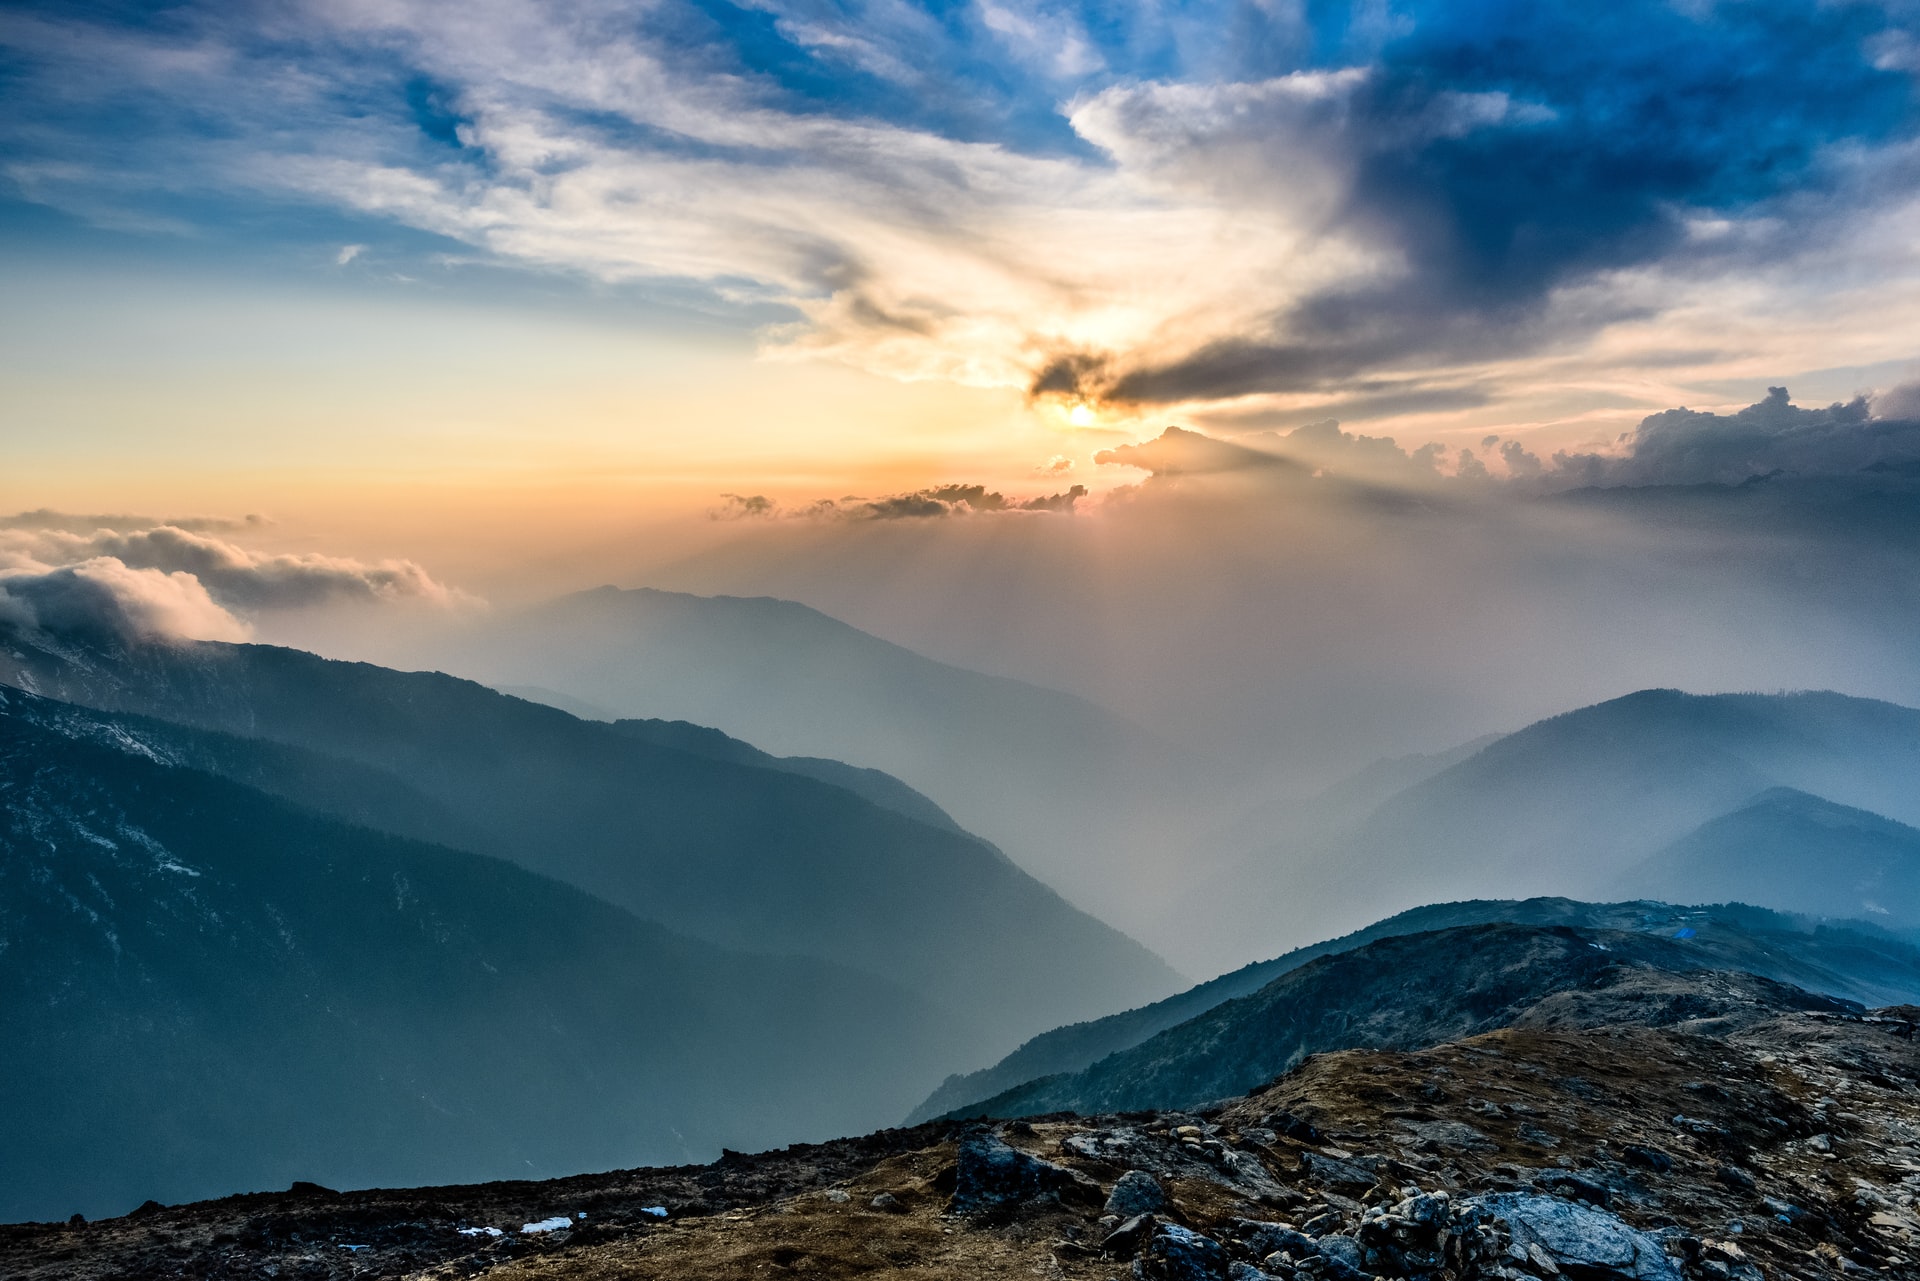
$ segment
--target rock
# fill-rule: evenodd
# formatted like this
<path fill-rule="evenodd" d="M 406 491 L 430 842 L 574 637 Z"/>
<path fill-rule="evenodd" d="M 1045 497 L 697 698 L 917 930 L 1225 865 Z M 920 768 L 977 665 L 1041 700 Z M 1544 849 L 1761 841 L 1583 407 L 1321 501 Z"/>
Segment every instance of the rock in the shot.
<path fill-rule="evenodd" d="M 1300 1143 L 1317 1144 L 1323 1142 L 1325 1136 L 1306 1120 L 1287 1112 L 1278 1112 L 1263 1118 L 1263 1125 Z"/>
<path fill-rule="evenodd" d="M 1396 1215 L 1417 1224 L 1426 1225 L 1443 1225 L 1447 1220 L 1451 1206 L 1451 1196 L 1445 1192 L 1430 1194 L 1417 1194 L 1398 1203 L 1393 1210 Z"/>
<path fill-rule="evenodd" d="M 1235 1237 L 1243 1244 L 1247 1252 L 1259 1258 L 1284 1251 L 1298 1259 L 1314 1252 L 1314 1240 L 1304 1233 L 1283 1224 L 1249 1220 L 1236 1220 L 1232 1225 Z"/>
<path fill-rule="evenodd" d="M 1362 1269 L 1356 1268 L 1337 1258 L 1315 1253 L 1299 1261 L 1295 1266 L 1296 1276 L 1318 1281 L 1372 1281 L 1370 1274 Z"/>
<path fill-rule="evenodd" d="M 1397 1118 L 1395 1125 L 1416 1140 L 1428 1151 L 1491 1149 L 1496 1146 L 1484 1132 L 1463 1122 L 1452 1120 L 1420 1120 Z"/>
<path fill-rule="evenodd" d="M 1314 1244 L 1315 1252 L 1322 1257 L 1334 1261 L 1359 1272 L 1366 1272 L 1365 1251 L 1357 1238 L 1337 1234 L 1323 1237 Z"/>
<path fill-rule="evenodd" d="M 1236 1262 L 1230 1265 L 1228 1276 L 1230 1281 L 1282 1281 L 1282 1277 L 1246 1262 Z"/>
<path fill-rule="evenodd" d="M 1761 1200 L 1764 1208 L 1780 1222 L 1791 1224 L 1797 1224 L 1808 1217 L 1807 1212 L 1798 1206 L 1775 1198 L 1768 1197 Z"/>
<path fill-rule="evenodd" d="M 1543 1173 L 1535 1179 L 1535 1186 L 1543 1190 L 1588 1203 L 1603 1209 L 1610 1208 L 1612 1201 L 1612 1192 L 1604 1185 L 1594 1180 L 1571 1172 L 1551 1171 Z"/>
<path fill-rule="evenodd" d="M 1226 1252 L 1218 1242 L 1178 1225 L 1160 1224 L 1146 1241 L 1134 1263 L 1134 1275 L 1142 1281 L 1228 1281 L 1228 1262 Z"/>
<path fill-rule="evenodd" d="M 1305 1175 L 1316 1182 L 1337 1186 L 1358 1187 L 1372 1187 L 1376 1176 L 1359 1166 L 1314 1152 L 1304 1152 L 1302 1156 L 1302 1170 Z"/>
<path fill-rule="evenodd" d="M 1736 1166 L 1722 1165 L 1716 1170 L 1716 1178 L 1723 1184 L 1734 1189 L 1752 1192 L 1757 1185 L 1752 1175 Z"/>
<path fill-rule="evenodd" d="M 1101 1244 L 1102 1252 L 1117 1258 L 1129 1258 L 1134 1256 L 1158 1226 L 1158 1221 L 1152 1214 L 1141 1214 L 1133 1217 L 1120 1224 L 1107 1234 Z"/>
<path fill-rule="evenodd" d="M 1806 1146 L 1812 1151 L 1824 1154 L 1832 1152 L 1834 1145 L 1830 1134 L 1822 1133 L 1813 1136 L 1806 1141 Z"/>
<path fill-rule="evenodd" d="M 906 1206 L 891 1193 L 883 1192 L 872 1198 L 869 1204 L 871 1209 L 878 1211 L 890 1213 L 906 1213 Z"/>
<path fill-rule="evenodd" d="M 1513 1243 L 1529 1259 L 1531 1247 L 1538 1246 L 1562 1271 L 1616 1276 L 1637 1281 L 1679 1281 L 1681 1275 L 1656 1238 L 1634 1229 L 1607 1211 L 1552 1196 L 1518 1193 L 1500 1193 L 1469 1199 L 1461 1204 L 1462 1220 L 1494 1221 L 1505 1225 Z"/>
<path fill-rule="evenodd" d="M 991 1134 L 982 1132 L 967 1136 L 960 1143 L 950 1210 L 979 1222 L 1010 1219 L 1023 1205 L 1043 1200 L 1070 1199 L 1098 1204 L 1098 1186 L 1075 1172 L 1020 1151 Z"/>
<path fill-rule="evenodd" d="M 1106 1212 L 1125 1218 L 1162 1211 L 1169 1205 L 1168 1198 L 1160 1183 L 1149 1173 L 1139 1170 L 1128 1170 L 1115 1184 L 1105 1203 Z"/>
<path fill-rule="evenodd" d="M 1658 1173 L 1667 1173 L 1673 1169 L 1673 1159 L 1666 1153 L 1656 1148 L 1635 1144 L 1625 1144 L 1621 1149 L 1621 1156 L 1624 1161 L 1644 1167 Z"/>

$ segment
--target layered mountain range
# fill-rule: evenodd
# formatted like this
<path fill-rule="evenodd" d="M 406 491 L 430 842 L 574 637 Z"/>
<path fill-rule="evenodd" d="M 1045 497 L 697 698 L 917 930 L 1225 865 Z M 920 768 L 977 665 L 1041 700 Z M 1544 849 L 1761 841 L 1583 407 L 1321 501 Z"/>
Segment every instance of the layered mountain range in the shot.
<path fill-rule="evenodd" d="M 478 625 L 433 650 L 438 666 L 584 714 L 688 721 L 719 729 L 771 752 L 881 768 L 934 799 L 967 829 L 1013 852 L 1029 871 L 1104 918 L 1127 925 L 1139 912 L 1141 886 L 1172 883 L 1174 871 L 1161 856 L 1198 813 L 1223 794 L 1210 765 L 1145 728 L 1077 695 L 935 661 L 794 601 L 605 587 L 574 594 Z"/>
<path fill-rule="evenodd" d="M 445 676 L 334 662 L 288 649 L 13 632 L 0 640 L 8 769 L 4 981 L 10 1026 L 37 1028 L 7 1047 L 5 1109 L 43 1161 L 10 1164 L 4 1215 L 259 1186 L 290 1169 L 333 1169 L 341 1182 L 446 1178 L 475 1168 L 533 1173 L 843 1132 L 893 1119 L 961 1061 L 1062 1021 L 1176 987 L 1175 975 L 1142 947 L 1073 908 L 898 781 L 830 762 L 783 762 L 697 726 L 596 724 Z"/>
<path fill-rule="evenodd" d="M 1321 940 L 1189 988 L 1149 950 L 1070 904 L 973 829 L 966 815 L 1060 788 L 1059 822 L 1137 777 L 1157 748 L 1091 706 L 894 653 L 774 602 L 722 602 L 785 643 L 815 633 L 823 657 L 780 673 L 770 651 L 726 650 L 704 678 L 691 655 L 713 637 L 714 602 L 639 601 L 681 653 L 621 685 L 613 649 L 558 656 L 556 668 L 605 666 L 600 705 L 564 710 L 436 672 L 406 672 L 270 646 L 162 641 L 95 626 L 0 631 L 0 1087 L 0 1134 L 18 1158 L 0 1176 L 0 1218 L 112 1212 L 146 1198 L 179 1199 L 308 1180 L 342 1186 L 546 1175 L 639 1162 L 685 1161 L 927 1118 L 1206 1107 L 1333 1050 L 1406 1050 L 1516 1028 L 1579 1032 L 1614 1026 L 1720 1029 L 1920 999 L 1920 711 L 1832 694 L 1701 696 L 1650 690 L 1443 753 L 1384 762 L 1305 805 L 1264 805 L 1216 827 L 1233 858 L 1196 864 L 1161 933 L 1206 963 L 1273 941 Z M 768 692 L 764 739 L 748 743 L 708 724 L 722 667 L 751 674 L 726 697 Z M 973 727 L 940 750 L 963 754 L 996 729 L 1022 748 L 969 775 L 933 750 L 942 716 Z M 835 714 L 900 737 L 833 759 Z M 636 601 L 588 594 L 614 637 L 632 631 Z M 1058 758 L 1048 772 L 1020 765 L 1037 741 Z M 870 703 L 828 712 L 865 682 Z"/>
<path fill-rule="evenodd" d="M 1192 856 L 1199 871 L 1183 897 L 1172 902 L 1157 936 L 1191 939 L 1174 959 L 1200 971 L 1241 965 L 1275 940 L 1305 942 L 1422 904 L 1470 898 L 1560 895 L 1589 899 L 1653 896 L 1689 903 L 1730 901 L 1920 927 L 1911 905 L 1920 880 L 1911 856 L 1920 820 L 1920 710 L 1832 693 L 1693 695 L 1671 690 L 1648 690 L 1555 717 L 1458 752 L 1401 760 L 1312 801 L 1243 818 Z M 1773 842 L 1779 856 L 1761 858 L 1755 838 Z"/>

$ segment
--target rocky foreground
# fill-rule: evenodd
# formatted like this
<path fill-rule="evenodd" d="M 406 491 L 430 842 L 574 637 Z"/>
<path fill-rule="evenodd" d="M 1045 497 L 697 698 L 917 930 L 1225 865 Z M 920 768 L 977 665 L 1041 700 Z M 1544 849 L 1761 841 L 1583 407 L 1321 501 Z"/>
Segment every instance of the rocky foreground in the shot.
<path fill-rule="evenodd" d="M 147 1206 L 118 1220 L 0 1227 L 0 1274 L 12 1278 L 518 1278 L 1041 1277 L 1191 1281 L 1350 1281 L 1364 1277 L 1678 1280 L 1920 1275 L 1920 1008 L 1900 1007 L 1858 1015 L 1795 1012 L 1733 1028 L 1717 1020 L 1595 1030 L 1514 1027 L 1412 1053 L 1346 1052 L 1323 1055 L 1248 1096 L 1186 1113 L 1054 1116 L 996 1124 L 948 1122 L 680 1169 L 636 1170 L 547 1182 L 341 1193 L 310 1187 L 176 1207 Z"/>

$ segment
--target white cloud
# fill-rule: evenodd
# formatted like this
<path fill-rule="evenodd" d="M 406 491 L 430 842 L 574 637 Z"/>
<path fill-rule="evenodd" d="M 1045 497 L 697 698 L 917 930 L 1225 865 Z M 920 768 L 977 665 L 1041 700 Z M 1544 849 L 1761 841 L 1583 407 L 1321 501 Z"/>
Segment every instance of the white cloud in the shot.
<path fill-rule="evenodd" d="M 418 564 L 405 560 L 364 561 L 315 553 L 279 554 L 258 552 L 200 530 L 259 527 L 264 521 L 200 518 L 191 529 L 173 523 L 141 527 L 142 517 L 87 517 L 42 510 L 0 519 L 0 620 L 57 630 L 98 626 L 124 636 L 161 635 L 196 639 L 240 640 L 252 635 L 252 620 L 273 611 L 343 604 L 384 605 L 410 603 L 441 611 L 478 605 L 474 598 L 438 582 Z"/>

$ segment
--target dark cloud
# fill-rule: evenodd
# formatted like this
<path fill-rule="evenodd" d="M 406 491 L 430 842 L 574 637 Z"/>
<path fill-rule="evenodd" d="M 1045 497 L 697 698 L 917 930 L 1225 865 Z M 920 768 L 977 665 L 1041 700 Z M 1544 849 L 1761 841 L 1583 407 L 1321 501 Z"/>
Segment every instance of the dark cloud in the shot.
<path fill-rule="evenodd" d="M 1008 498 L 979 484 L 950 484 L 874 500 L 846 500 L 835 508 L 837 514 L 850 518 L 879 520 L 932 518 L 971 513 L 1028 512 L 1072 512 L 1076 503 L 1088 493 L 1086 486 L 1074 485 L 1064 492 L 1021 500 Z"/>
<path fill-rule="evenodd" d="M 1524 354 L 1644 312 L 1621 304 L 1571 303 L 1567 288 L 1612 271 L 1671 260 L 1696 268 L 1718 257 L 1775 258 L 1816 240 L 1823 220 L 1851 216 L 1870 193 L 1843 194 L 1850 167 L 1826 162 L 1835 147 L 1871 148 L 1912 138 L 1917 120 L 1913 77 L 1873 52 L 1905 26 L 1887 6 L 1771 0 L 1739 5 L 1676 5 L 1664 0 L 1630 0 L 1607 7 L 1421 0 L 1395 8 L 1404 28 L 1316 129 L 1329 154 L 1352 159 L 1345 194 L 1328 222 L 1401 266 L 1390 276 L 1343 283 L 1276 310 L 1261 325 L 1170 359 L 1145 351 L 1082 351 L 1055 356 L 1032 381 L 1032 392 L 1155 404 L 1274 392 L 1331 391 L 1381 368 L 1415 368 Z M 1298 139 L 1250 113 L 1241 128 L 1214 126 L 1196 145 L 1213 148 L 1243 184 L 1283 182 L 1298 160 Z M 1691 237 L 1693 217 L 1746 218 L 1769 216 L 1716 246 Z M 1330 8 L 1313 21 L 1330 30 L 1340 24 Z"/>
<path fill-rule="evenodd" d="M 1329 419 L 1346 422 L 1478 408 L 1493 402 L 1493 390 L 1485 386 L 1424 386 L 1417 383 L 1361 383 L 1355 392 L 1319 404 L 1308 412 L 1262 409 L 1249 412 L 1219 411 L 1207 413 L 1205 421 L 1224 430 L 1256 430 L 1304 426 Z"/>
<path fill-rule="evenodd" d="M 766 495 L 743 495 L 732 493 L 721 494 L 722 503 L 709 511 L 709 518 L 719 520 L 762 519 L 777 515 L 777 504 Z"/>
<path fill-rule="evenodd" d="M 1843 475 L 1920 461 L 1920 417 L 1877 417 L 1866 398 L 1807 410 L 1792 404 L 1786 387 L 1773 387 L 1764 400 L 1727 415 L 1678 408 L 1647 417 L 1630 437 L 1623 456 L 1556 453 L 1550 477 L 1559 485 L 1623 486 L 1737 484 L 1755 477 L 1780 474 L 1800 476 Z M 1901 388 L 1876 403 L 1896 410 L 1906 408 L 1909 389 Z"/>

